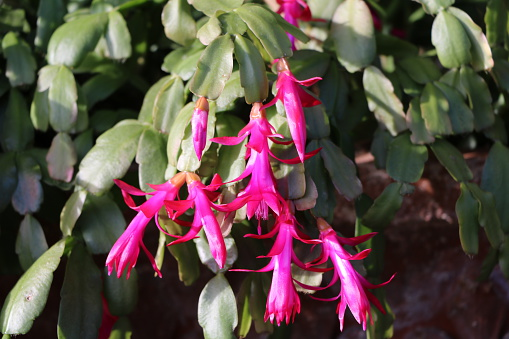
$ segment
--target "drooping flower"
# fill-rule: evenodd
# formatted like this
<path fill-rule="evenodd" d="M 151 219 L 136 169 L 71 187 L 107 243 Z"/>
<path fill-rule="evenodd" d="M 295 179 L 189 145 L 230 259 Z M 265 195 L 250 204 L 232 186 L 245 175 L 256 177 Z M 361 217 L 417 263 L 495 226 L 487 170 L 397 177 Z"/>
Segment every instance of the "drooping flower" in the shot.
<path fill-rule="evenodd" d="M 190 226 L 190 230 L 183 236 L 173 235 L 171 236 L 179 238 L 168 245 L 169 246 L 187 241 L 196 238 L 201 229 L 203 228 L 208 241 L 211 253 L 220 268 L 224 268 L 227 254 L 224 239 L 218 222 L 212 208 L 219 210 L 226 210 L 218 205 L 212 202 L 217 201 L 222 192 L 214 192 L 223 184 L 219 175 L 216 174 L 213 178 L 211 184 L 207 186 L 202 183 L 199 176 L 193 173 L 187 173 L 186 178 L 189 195 L 187 200 L 173 201 L 166 201 L 165 203 L 167 208 L 182 213 L 191 208 L 195 208 L 193 221 L 189 224 L 179 220 L 174 221 L 186 226 Z"/>
<path fill-rule="evenodd" d="M 284 19 L 294 26 L 299 27 L 298 20 L 305 21 L 310 21 L 312 16 L 310 9 L 306 2 L 302 0 L 276 0 L 280 7 L 277 12 L 282 15 Z M 295 50 L 295 37 L 288 33 L 288 36 L 292 44 L 292 49 Z"/>
<path fill-rule="evenodd" d="M 123 182 L 115 179 L 115 183 L 121 188 L 124 200 L 129 207 L 139 212 L 138 213 L 121 236 L 115 243 L 110 251 L 105 263 L 108 268 L 108 274 L 111 274 L 115 268 L 119 279 L 125 268 L 127 268 L 127 278 L 129 278 L 131 270 L 136 264 L 139 253 L 140 245 L 148 257 L 154 269 L 160 277 L 162 276 L 155 262 L 154 258 L 143 243 L 143 234 L 148 223 L 164 205 L 165 200 L 174 200 L 178 191 L 185 181 L 185 171 L 177 174 L 166 183 L 159 185 L 149 185 L 155 191 L 147 193 Z M 153 195 L 148 200 L 139 206 L 136 205 L 130 195 L 144 196 L 145 195 Z"/>
<path fill-rule="evenodd" d="M 347 305 L 357 322 L 363 326 L 363 330 L 366 330 L 368 319 L 373 325 L 373 319 L 371 315 L 371 311 L 370 302 L 374 304 L 383 314 L 385 311 L 378 300 L 368 289 L 373 289 L 385 285 L 391 281 L 394 275 L 386 282 L 376 285 L 369 282 L 354 269 L 350 261 L 363 259 L 368 256 L 371 250 L 367 249 L 353 255 L 346 251 L 342 245 L 355 246 L 372 238 L 377 233 L 371 233 L 357 237 L 351 238 L 347 238 L 339 237 L 329 224 L 324 220 L 318 217 L 317 222 L 320 233 L 320 239 L 322 242 L 322 254 L 311 264 L 319 265 L 331 260 L 334 267 L 334 274 L 329 286 L 334 284 L 339 279 L 341 283 L 341 290 L 339 295 L 333 299 L 341 298 L 336 311 L 340 322 L 340 329 L 343 330 L 344 316 Z"/>
<path fill-rule="evenodd" d="M 273 105 L 280 99 L 285 109 L 291 135 L 301 161 L 304 162 L 305 158 L 306 134 L 306 125 L 303 107 L 309 107 L 317 105 L 321 103 L 320 101 L 305 91 L 300 85 L 309 86 L 322 79 L 319 77 L 314 77 L 306 80 L 300 81 L 295 78 L 290 69 L 286 59 L 282 58 L 277 61 L 277 66 L 278 76 L 276 84 L 277 92 L 275 98 L 262 107 L 265 108 Z"/>
<path fill-rule="evenodd" d="M 247 215 L 250 219 L 254 214 L 257 219 L 268 219 L 269 212 L 269 208 L 277 214 L 280 214 L 282 198 L 276 188 L 276 181 L 271 168 L 269 156 L 269 140 L 278 141 L 274 138 L 283 138 L 283 136 L 276 133 L 274 128 L 268 121 L 265 115 L 265 111 L 261 109 L 261 103 L 254 103 L 250 115 L 250 122 L 239 132 L 237 137 L 221 137 L 212 139 L 212 141 L 225 145 L 231 145 L 238 144 L 249 135 L 250 137 L 247 144 L 248 150 L 247 155 L 249 158 L 244 172 L 237 178 L 233 181 L 239 181 L 251 175 L 250 181 L 246 187 L 238 196 L 234 201 L 227 205 L 230 211 L 236 210 L 247 204 Z"/>
<path fill-rule="evenodd" d="M 191 120 L 192 135 L 195 152 L 199 160 L 201 160 L 202 154 L 206 144 L 207 139 L 207 125 L 208 123 L 209 105 L 206 97 L 201 97 L 197 100 L 193 114 Z"/>
<path fill-rule="evenodd" d="M 264 321 L 270 320 L 272 323 L 276 322 L 279 326 L 284 320 L 287 324 L 294 320 L 295 315 L 300 312 L 300 300 L 294 284 L 294 280 L 291 273 L 291 267 L 292 263 L 304 269 L 306 269 L 304 264 L 298 259 L 293 250 L 293 239 L 308 243 L 316 243 L 316 240 L 310 240 L 296 228 L 296 219 L 290 211 L 285 201 L 285 205 L 281 214 L 277 218 L 274 227 L 269 233 L 262 235 L 248 235 L 257 239 L 270 238 L 277 234 L 275 242 L 271 250 L 265 257 L 270 257 L 271 259 L 268 265 L 254 272 L 266 272 L 273 271 L 271 286 L 267 298 Z M 238 271 L 250 271 L 248 270 L 235 270 Z"/>

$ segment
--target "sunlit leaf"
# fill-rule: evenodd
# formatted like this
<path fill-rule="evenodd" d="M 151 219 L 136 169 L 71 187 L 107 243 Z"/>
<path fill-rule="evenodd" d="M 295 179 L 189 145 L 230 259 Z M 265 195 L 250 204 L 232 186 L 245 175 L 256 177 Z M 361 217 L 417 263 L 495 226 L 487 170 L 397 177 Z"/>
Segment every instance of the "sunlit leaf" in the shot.
<path fill-rule="evenodd" d="M 234 47 L 232 40 L 229 35 L 224 35 L 215 39 L 203 52 L 198 63 L 196 72 L 190 82 L 189 87 L 194 94 L 208 98 L 213 100 L 218 98 L 231 74 L 233 69 L 233 59 L 232 55 Z"/>
<path fill-rule="evenodd" d="M 204 332 L 205 339 L 224 338 L 235 338 L 233 331 L 237 325 L 238 319 L 235 297 L 231 287 L 223 274 L 220 273 L 210 280 L 201 292 L 198 304 L 198 321 Z"/>
<path fill-rule="evenodd" d="M 374 32 L 373 20 L 369 8 L 365 2 L 361 0 L 344 0 L 337 8 L 332 19 L 331 36 L 334 42 L 338 59 L 343 66 L 351 73 L 355 72 L 369 65 L 375 57 L 376 51 L 376 44 Z"/>
<path fill-rule="evenodd" d="M 26 270 L 49 248 L 42 228 L 39 222 L 31 214 L 27 214 L 22 221 L 18 232 L 18 236 L 16 240 L 16 252 L 18 255 L 22 268 Z"/>
<path fill-rule="evenodd" d="M 101 194 L 107 191 L 113 184 L 113 179 L 120 178 L 126 173 L 136 153 L 137 148 L 140 136 L 146 127 L 134 120 L 124 120 L 103 134 L 97 139 L 96 144 L 85 157 L 80 164 L 78 173 L 76 179 L 77 184 L 85 188 L 90 192 L 94 194 Z"/>
<path fill-rule="evenodd" d="M 34 319 L 38 317 L 44 308 L 46 302 L 53 278 L 53 273 L 58 266 L 65 247 L 65 239 L 62 239 L 45 252 L 25 273 L 19 280 L 7 296 L 3 305 L 0 315 L 0 332 L 7 334 L 24 334 L 28 332 L 32 326 Z"/>
<path fill-rule="evenodd" d="M 94 50 L 100 38 L 104 34 L 108 21 L 108 13 L 97 13 L 79 17 L 60 26 L 51 37 L 48 46 L 48 53 L 47 57 L 49 64 L 56 65 L 60 64 L 72 67 L 78 66 L 83 60 L 88 52 Z"/>
<path fill-rule="evenodd" d="M 364 71 L 363 78 L 363 83 L 370 110 L 374 112 L 376 119 L 386 127 L 393 136 L 406 129 L 405 117 L 402 104 L 398 97 L 394 93 L 394 88 L 391 82 L 379 69 L 374 66 L 370 66 Z"/>
<path fill-rule="evenodd" d="M 182 45 L 188 45 L 196 38 L 196 23 L 191 14 L 191 8 L 187 0 L 170 0 L 164 7 L 162 14 L 162 21 L 165 33 L 168 38 Z"/>

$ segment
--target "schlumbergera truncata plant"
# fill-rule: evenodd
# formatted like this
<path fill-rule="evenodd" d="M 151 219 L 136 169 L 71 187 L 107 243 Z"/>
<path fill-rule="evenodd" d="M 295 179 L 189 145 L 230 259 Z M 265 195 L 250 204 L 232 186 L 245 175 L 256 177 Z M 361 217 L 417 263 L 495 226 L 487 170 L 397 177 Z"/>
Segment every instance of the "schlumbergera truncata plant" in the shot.
<path fill-rule="evenodd" d="M 430 151 L 458 184 L 461 192 L 456 204 L 461 245 L 466 255 L 477 255 L 482 228 L 492 248 L 485 260 L 483 273 L 486 277 L 497 264 L 509 279 L 509 152 L 507 145 L 509 73 L 508 4 L 505 0 L 472 1 L 436 0 L 403 1 L 391 0 L 220 0 L 25 0 L 3 2 L 0 6 L 3 68 L 0 77 L 0 209 L 1 273 L 21 276 L 5 299 L 0 316 L 1 332 L 6 336 L 27 333 L 45 306 L 55 271 L 66 257 L 57 328 L 58 338 L 130 338 L 129 314 L 136 308 L 138 256 L 146 256 L 158 277 L 176 273 L 185 285 L 192 285 L 199 276 L 201 263 L 215 274 L 201 291 L 196 316 L 206 338 L 245 337 L 249 331 L 272 332 L 276 327 L 293 322 L 301 310 L 301 298 L 336 300 L 340 330 L 349 311 L 370 338 L 390 338 L 394 319 L 382 287 L 398 275 L 383 276 L 384 230 L 421 177 Z M 373 200 L 364 193 L 355 162 L 355 144 L 370 141 L 375 163 L 394 180 Z M 332 227 L 338 194 L 356 206 L 355 237 L 345 237 Z M 474 179 L 460 151 L 466 142 L 490 146 L 479 184 Z M 146 229 L 158 229 L 157 247 L 147 245 Z M 179 272 L 164 271 L 163 261 L 177 259 Z M 235 292 L 228 280 L 245 277 Z M 133 210 L 126 225 L 123 213 L 124 205 Z M 334 296 L 329 289 L 339 285 L 339 295 Z"/>

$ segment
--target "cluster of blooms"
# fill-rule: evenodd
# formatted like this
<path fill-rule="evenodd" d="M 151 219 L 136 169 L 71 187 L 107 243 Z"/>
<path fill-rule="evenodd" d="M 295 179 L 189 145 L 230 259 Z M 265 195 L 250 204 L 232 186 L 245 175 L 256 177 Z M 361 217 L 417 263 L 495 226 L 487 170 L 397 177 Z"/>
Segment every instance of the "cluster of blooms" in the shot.
<path fill-rule="evenodd" d="M 317 105 L 321 102 L 304 90 L 300 85 L 309 86 L 321 79 L 317 78 L 299 81 L 293 76 L 285 58 L 277 61 L 278 76 L 276 85 L 277 93 L 274 99 L 265 105 L 259 102 L 252 104 L 249 123 L 235 136 L 213 138 L 212 141 L 224 145 L 237 145 L 247 138 L 246 167 L 243 173 L 233 181 L 249 180 L 245 187 L 232 202 L 221 204 L 217 203 L 221 195 L 218 190 L 223 183 L 219 175 L 215 174 L 209 185 L 205 185 L 197 174 L 189 172 L 179 172 L 165 184 L 149 186 L 155 191 L 146 193 L 119 180 L 114 181 L 121 188 L 126 204 L 138 213 L 121 237 L 117 240 L 107 258 L 106 265 L 110 274 L 115 269 L 119 278 L 127 268 L 127 277 L 136 263 L 140 247 L 145 251 L 158 275 L 162 276 L 153 257 L 142 242 L 143 234 L 149 221 L 153 218 L 161 231 L 167 233 L 158 222 L 157 213 L 164 207 L 169 217 L 179 224 L 190 228 L 186 235 L 171 235 L 177 239 L 168 245 L 181 243 L 196 238 L 202 227 L 208 241 L 211 253 L 220 268 L 224 268 L 227 254 L 223 235 L 214 210 L 229 214 L 245 206 L 248 217 L 258 219 L 259 235 L 248 235 L 258 239 L 275 237 L 274 245 L 265 257 L 271 258 L 269 264 L 256 272 L 272 272 L 272 281 L 266 304 L 265 321 L 269 320 L 273 323 L 290 322 L 300 310 L 300 300 L 294 283 L 298 283 L 292 276 L 291 267 L 292 263 L 305 270 L 321 270 L 313 266 L 325 264 L 329 259 L 333 265 L 333 277 L 328 287 L 339 279 L 341 283 L 340 302 L 337 309 L 342 330 L 345 310 L 349 307 L 357 321 L 366 329 L 366 323 L 371 318 L 370 301 L 383 312 L 380 302 L 367 290 L 381 286 L 371 284 L 351 267 L 350 261 L 366 258 L 370 250 L 366 250 L 354 255 L 347 252 L 342 245 L 354 246 L 371 238 L 374 233 L 350 239 L 339 237 L 323 219 L 318 218 L 317 223 L 320 234 L 319 239 L 311 239 L 300 231 L 294 213 L 294 205 L 279 193 L 275 177 L 271 167 L 270 158 L 290 164 L 302 163 L 317 152 L 305 153 L 306 125 L 303 107 Z M 206 143 L 208 107 L 207 99 L 203 97 L 197 101 L 191 122 L 195 152 L 200 159 Z M 264 109 L 275 104 L 280 99 L 285 109 L 292 141 L 287 142 L 268 121 Z M 322 247 L 322 254 L 315 260 L 305 265 L 293 251 L 293 239 Z M 270 149 L 269 141 L 279 144 L 294 144 L 299 157 L 287 160 L 277 159 Z M 309 10 L 303 1 L 279 1 L 285 14 L 296 13 L 296 5 L 306 17 Z M 266 234 L 262 234 L 260 221 L 274 219 L 274 226 Z M 178 192 L 186 182 L 189 195 L 186 200 L 177 200 Z M 180 220 L 179 217 L 189 209 L 195 209 L 192 222 Z M 143 196 L 147 194 L 152 196 L 138 207 L 130 195 Z M 306 288 L 323 289 L 309 286 L 301 284 Z"/>

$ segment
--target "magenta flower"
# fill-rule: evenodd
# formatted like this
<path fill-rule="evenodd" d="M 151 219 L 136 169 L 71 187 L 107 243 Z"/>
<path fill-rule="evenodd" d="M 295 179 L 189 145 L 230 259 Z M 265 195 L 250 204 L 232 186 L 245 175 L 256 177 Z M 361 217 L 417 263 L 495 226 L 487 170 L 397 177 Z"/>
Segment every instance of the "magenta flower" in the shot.
<path fill-rule="evenodd" d="M 333 284 L 339 279 L 341 283 L 341 290 L 339 295 L 333 299 L 341 298 L 337 308 L 341 332 L 343 328 L 344 316 L 347 305 L 357 322 L 363 326 L 363 330 L 366 330 L 367 322 L 368 318 L 373 325 L 373 320 L 371 313 L 370 302 L 374 304 L 383 314 L 385 311 L 378 300 L 368 289 L 373 289 L 385 285 L 391 281 L 394 275 L 386 282 L 378 285 L 371 284 L 352 267 L 350 260 L 357 260 L 364 259 L 369 254 L 371 250 L 367 249 L 354 255 L 347 252 L 341 245 L 346 245 L 355 246 L 372 238 L 377 233 L 371 233 L 357 237 L 351 238 L 347 238 L 339 237 L 329 224 L 319 217 L 317 221 L 320 232 L 320 239 L 322 242 L 322 255 L 311 264 L 318 265 L 325 263 L 329 258 L 332 262 L 334 267 L 334 274 L 329 286 Z"/>
<path fill-rule="evenodd" d="M 208 100 L 204 97 L 200 97 L 197 101 L 193 113 L 191 121 L 193 143 L 196 154 L 199 160 L 201 160 L 202 154 L 206 144 L 209 107 Z"/>
<path fill-rule="evenodd" d="M 270 257 L 271 259 L 268 265 L 261 269 L 254 272 L 266 272 L 273 271 L 272 281 L 270 289 L 267 297 L 266 310 L 264 317 L 265 321 L 270 320 L 272 324 L 275 321 L 278 325 L 284 320 L 287 324 L 294 319 L 295 315 L 300 312 L 300 300 L 294 285 L 294 280 L 291 274 L 291 264 L 293 263 L 302 268 L 306 269 L 305 265 L 298 259 L 293 250 L 293 240 L 294 238 L 303 242 L 313 244 L 317 243 L 317 240 L 310 240 L 295 227 L 297 223 L 294 216 L 290 212 L 288 207 L 285 201 L 283 201 L 284 207 L 283 211 L 276 221 L 273 229 L 268 233 L 264 235 L 250 235 L 248 236 L 260 239 L 265 238 L 269 238 L 277 234 L 275 242 L 269 253 L 265 257 Z M 251 271 L 247 270 L 237 269 L 236 271 Z"/>
<path fill-rule="evenodd" d="M 299 28 L 298 20 L 305 21 L 311 21 L 311 12 L 306 2 L 302 0 L 277 0 L 277 2 L 280 6 L 280 7 L 277 13 L 281 14 L 286 21 L 295 26 Z M 288 33 L 288 36 L 292 44 L 292 49 L 295 50 L 295 37 Z"/>
<path fill-rule="evenodd" d="M 262 107 L 265 108 L 274 105 L 279 99 L 283 104 L 285 109 L 291 136 L 296 147 L 301 162 L 304 162 L 305 158 L 306 132 L 306 125 L 303 107 L 310 107 L 322 103 L 299 86 L 301 85 L 309 86 L 322 79 L 320 77 L 316 77 L 301 81 L 297 80 L 291 72 L 286 59 L 282 58 L 277 61 L 278 80 L 276 84 L 277 94 L 273 100 Z"/>
<path fill-rule="evenodd" d="M 165 203 L 167 208 L 182 213 L 191 208 L 195 208 L 193 221 L 190 224 L 180 220 L 174 220 L 179 223 L 186 226 L 190 226 L 190 230 L 184 236 L 170 235 L 177 238 L 179 238 L 168 245 L 172 245 L 185 242 L 192 239 L 196 238 L 199 231 L 203 228 L 205 232 L 210 248 L 213 257 L 221 269 L 224 268 L 226 257 L 226 248 L 221 230 L 212 208 L 219 210 L 227 211 L 212 202 L 219 199 L 221 192 L 214 192 L 222 183 L 220 176 L 216 174 L 213 179 L 210 185 L 206 186 L 201 182 L 199 176 L 193 173 L 187 173 L 186 178 L 189 194 L 188 199 L 179 201 L 166 201 Z"/>
<path fill-rule="evenodd" d="M 115 268 L 119 279 L 125 268 L 127 268 L 127 278 L 129 278 L 131 270 L 136 264 L 139 253 L 140 245 L 152 264 L 154 269 L 160 277 L 162 276 L 156 264 L 153 256 L 147 249 L 142 240 L 145 229 L 148 223 L 164 205 L 164 200 L 173 200 L 176 196 L 179 189 L 184 183 L 185 173 L 179 173 L 166 183 L 159 185 L 148 185 L 156 191 L 147 193 L 123 182 L 119 180 L 114 180 L 117 185 L 121 188 L 124 199 L 127 205 L 138 212 L 125 231 L 115 243 L 110 251 L 106 261 L 106 266 L 108 266 L 108 274 L 111 274 Z M 151 195 L 153 196 L 140 206 L 136 206 L 130 194 L 140 196 Z"/>
<path fill-rule="evenodd" d="M 260 110 L 261 103 L 255 103 L 250 114 L 250 122 L 239 132 L 237 137 L 225 137 L 213 138 L 212 141 L 226 145 L 231 145 L 238 144 L 249 135 L 251 135 L 247 144 L 248 150 L 247 155 L 249 159 L 247 163 L 245 171 L 237 178 L 232 181 L 239 181 L 251 175 L 250 181 L 246 187 L 238 196 L 234 201 L 227 205 L 228 210 L 233 211 L 238 209 L 247 204 L 247 215 L 250 219 L 254 214 L 259 221 L 261 219 L 268 220 L 269 208 L 275 213 L 279 215 L 282 206 L 281 204 L 282 198 L 276 188 L 276 180 L 273 174 L 269 159 L 270 152 L 268 143 L 269 139 L 277 142 L 276 138 L 283 138 L 283 136 L 276 133 L 274 127 L 267 121 L 264 110 Z"/>

